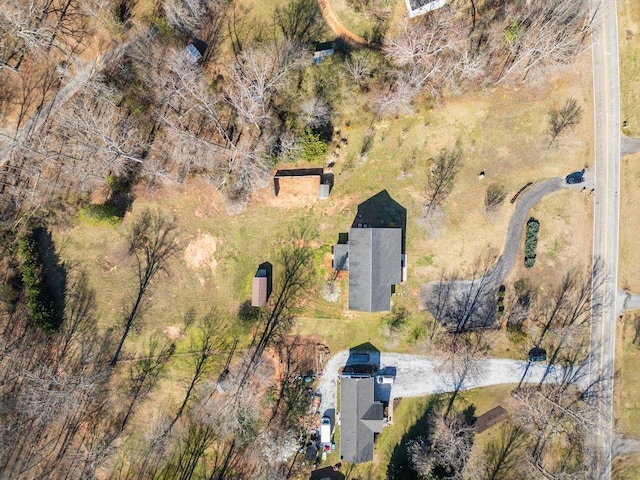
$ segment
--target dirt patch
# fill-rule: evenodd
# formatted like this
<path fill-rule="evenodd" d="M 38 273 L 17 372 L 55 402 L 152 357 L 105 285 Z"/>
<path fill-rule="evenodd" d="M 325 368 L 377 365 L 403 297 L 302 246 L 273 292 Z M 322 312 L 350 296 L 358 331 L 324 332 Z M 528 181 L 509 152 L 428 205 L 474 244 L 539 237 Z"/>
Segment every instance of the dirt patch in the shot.
<path fill-rule="evenodd" d="M 330 352 L 320 335 L 309 335 L 307 336 L 286 336 L 283 341 L 275 350 L 275 358 L 279 359 L 279 363 L 282 364 L 284 358 L 288 357 L 290 366 L 294 372 L 302 375 L 306 375 L 310 374 L 317 375 L 323 371 L 325 362 L 329 359 Z M 278 366 L 276 361 L 276 369 L 279 370 Z"/>
<path fill-rule="evenodd" d="M 278 194 L 274 196 L 274 191 L 273 184 L 259 192 L 259 197 L 258 202 L 267 204 L 273 207 L 287 209 L 308 207 L 319 201 L 318 197 L 318 193 L 320 182 L 320 176 L 311 175 L 309 176 L 302 176 L 280 177 L 276 179 L 278 183 Z"/>
<path fill-rule="evenodd" d="M 208 269 L 214 274 L 218 263 L 214 256 L 217 248 L 217 240 L 209 234 L 201 234 L 187 246 L 184 253 L 184 259 L 188 267 L 195 270 L 204 269 Z"/>
<path fill-rule="evenodd" d="M 104 204 L 109 198 L 111 191 L 108 185 L 105 184 L 98 187 L 91 191 L 89 198 L 89 203 L 94 204 Z"/>
<path fill-rule="evenodd" d="M 167 326 L 163 331 L 166 335 L 168 339 L 173 340 L 180 338 L 182 335 L 182 329 L 180 325 L 170 325 L 172 326 Z"/>
<path fill-rule="evenodd" d="M 328 0 L 318 0 L 318 4 L 325 20 L 334 33 L 348 44 L 355 47 L 363 47 L 368 46 L 368 42 L 363 38 L 347 29 L 342 23 L 336 14 Z"/>

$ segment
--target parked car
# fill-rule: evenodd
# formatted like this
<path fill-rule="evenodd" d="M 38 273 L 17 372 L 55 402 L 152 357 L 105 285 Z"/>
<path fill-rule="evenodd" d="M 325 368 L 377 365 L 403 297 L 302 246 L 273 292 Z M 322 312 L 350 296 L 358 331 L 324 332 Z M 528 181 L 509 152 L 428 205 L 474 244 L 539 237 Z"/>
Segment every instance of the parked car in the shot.
<path fill-rule="evenodd" d="M 528 360 L 531 362 L 543 362 L 547 360 L 547 353 L 545 349 L 537 347 L 534 347 L 529 351 L 528 356 Z"/>
<path fill-rule="evenodd" d="M 327 444 L 331 443 L 331 420 L 328 416 L 324 416 L 321 421 L 320 432 L 320 440 L 321 444 Z"/>
<path fill-rule="evenodd" d="M 584 169 L 581 171 L 574 172 L 566 176 L 565 180 L 567 184 L 577 184 L 581 183 L 585 181 L 584 176 L 585 171 Z"/>
<path fill-rule="evenodd" d="M 378 384 L 393 384 L 394 382 L 394 375 L 382 374 L 381 375 L 377 375 L 377 376 L 376 380 Z"/>

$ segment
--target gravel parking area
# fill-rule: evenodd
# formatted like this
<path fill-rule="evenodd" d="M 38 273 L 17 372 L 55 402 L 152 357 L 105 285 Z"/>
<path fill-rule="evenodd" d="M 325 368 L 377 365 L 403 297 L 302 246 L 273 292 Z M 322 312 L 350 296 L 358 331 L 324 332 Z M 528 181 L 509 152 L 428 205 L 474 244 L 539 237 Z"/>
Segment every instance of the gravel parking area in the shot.
<path fill-rule="evenodd" d="M 422 396 L 453 391 L 454 387 L 451 377 L 444 372 L 438 372 L 439 363 L 436 359 L 422 356 L 392 353 L 380 353 L 379 366 L 384 373 L 395 372 L 395 382 L 390 385 L 375 384 L 375 394 L 377 399 L 389 401 L 393 398 Z M 529 363 L 525 361 L 502 359 L 482 359 L 482 374 L 475 377 L 467 378 L 462 386 L 462 390 L 501 384 L 518 383 L 524 377 L 526 383 L 538 383 L 543 377 L 547 369 L 547 363 Z M 321 416 L 328 411 L 334 413 L 336 407 L 337 383 L 340 369 L 344 366 L 349 356 L 349 351 L 340 351 L 327 362 L 325 371 L 319 381 L 318 392 L 321 396 L 320 409 Z M 544 382 L 557 382 L 565 372 L 560 367 L 550 369 Z"/>

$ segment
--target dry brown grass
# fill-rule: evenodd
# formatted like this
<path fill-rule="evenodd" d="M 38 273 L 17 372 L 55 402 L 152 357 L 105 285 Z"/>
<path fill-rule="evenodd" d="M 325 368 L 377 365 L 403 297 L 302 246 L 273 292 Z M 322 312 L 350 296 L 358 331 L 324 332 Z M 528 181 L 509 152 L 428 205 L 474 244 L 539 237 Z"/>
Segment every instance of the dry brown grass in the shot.
<path fill-rule="evenodd" d="M 415 250 L 429 253 L 432 259 L 431 265 L 411 269 L 412 273 L 427 279 L 440 270 L 469 270 L 489 252 L 498 253 L 502 250 L 509 220 L 514 206 L 507 201 L 525 183 L 562 175 L 591 163 L 591 139 L 590 81 L 572 86 L 558 79 L 538 88 L 493 92 L 486 95 L 479 94 L 450 101 L 434 109 L 431 123 L 422 129 L 427 145 L 426 151 L 432 154 L 442 148 L 453 145 L 458 138 L 461 142 L 464 154 L 464 166 L 459 174 L 447 207 L 448 225 L 440 238 L 431 239 L 424 236 Z M 569 96 L 577 97 L 585 109 L 584 122 L 563 139 L 559 148 L 550 150 L 546 146 L 547 111 L 550 107 L 558 105 Z M 563 221 L 584 230 L 574 217 L 591 208 L 590 202 L 582 200 L 577 192 L 567 192 L 563 198 L 567 207 L 555 212 L 564 216 Z M 484 213 L 485 188 L 491 181 L 503 184 L 507 192 L 507 200 L 490 219 Z M 554 206 L 543 199 L 540 215 L 544 215 L 544 205 Z M 480 171 L 485 171 L 486 176 L 482 181 L 477 178 Z M 590 74 L 585 67 L 581 79 Z M 570 232 L 564 236 L 569 240 L 574 233 Z M 583 235 L 591 236 L 590 230 Z"/>
<path fill-rule="evenodd" d="M 635 293 L 640 293 L 640 277 L 638 273 L 640 266 L 640 249 L 638 248 L 637 233 L 640 229 L 640 217 L 637 213 L 640 209 L 640 154 L 634 154 L 623 158 L 621 162 L 620 205 L 619 273 L 618 279 L 620 288 Z"/>
<path fill-rule="evenodd" d="M 122 253 L 123 236 L 132 217 L 149 205 L 176 217 L 183 248 L 203 238 L 214 238 L 217 245 L 206 252 L 205 264 L 216 268 L 190 268 L 182 253 L 173 259 L 167 273 L 159 276 L 151 298 L 145 329 L 162 330 L 182 322 L 183 313 L 192 306 L 202 313 L 217 304 L 232 312 L 250 294 L 250 280 L 258 263 L 273 261 L 279 244 L 290 236 L 291 230 L 304 223 L 314 234 L 317 253 L 317 285 L 302 309 L 306 319 L 299 324 L 300 333 L 323 333 L 332 351 L 369 340 L 382 347 L 414 352 L 420 346 L 405 342 L 409 331 L 425 317 L 417 309 L 417 294 L 422 283 L 437 279 L 442 271 L 466 273 L 489 252 L 500 253 L 513 207 L 508 200 L 524 183 L 564 174 L 588 164 L 591 153 L 588 69 L 583 69 L 582 82 L 574 86 L 573 79 L 553 79 L 538 88 L 499 90 L 453 98 L 431 108 L 423 107 L 413 116 L 374 123 L 375 143 L 364 159 L 358 155 L 369 123 L 365 117 L 350 117 L 350 125 L 341 125 L 341 134 L 349 143 L 334 158 L 335 185 L 328 200 L 284 210 L 270 206 L 271 185 L 257 195 L 240 215 L 228 215 L 222 196 L 204 182 L 192 180 L 187 184 L 150 190 L 136 189 L 134 209 L 115 230 L 78 224 L 71 228 L 55 232 L 63 259 L 88 266 L 91 284 L 98 290 L 100 324 L 105 328 L 116 324 L 132 282 L 131 264 Z M 380 314 L 363 314 L 346 311 L 347 285 L 337 303 L 330 304 L 321 299 L 317 289 L 331 274 L 327 259 L 338 233 L 348 230 L 359 203 L 384 189 L 407 210 L 407 250 L 409 262 L 409 281 L 399 287 L 393 301 L 409 307 L 413 318 L 405 331 L 390 339 L 380 331 Z M 557 278 L 557 271 L 587 261 L 590 248 L 590 199 L 575 191 L 557 193 L 542 201 L 533 214 L 543 222 L 535 272 L 514 272 L 513 279 L 526 274 L 550 281 Z M 421 222 L 428 159 L 444 148 L 460 140 L 465 162 L 446 205 L 447 223 L 439 238 L 429 238 Z M 547 111 L 571 96 L 578 98 L 586 109 L 583 124 L 561 139 L 559 149 L 549 150 L 546 146 Z M 491 219 L 484 214 L 485 188 L 491 181 L 505 185 L 508 199 Z M 487 172 L 484 181 L 477 178 L 480 170 Z"/>
<path fill-rule="evenodd" d="M 640 367 L 640 348 L 632 343 L 635 335 L 634 322 L 639 311 L 627 313 L 623 318 L 623 324 L 618 324 L 616 331 L 616 368 L 617 376 L 614 385 L 614 423 L 615 433 L 628 438 L 640 438 L 640 403 L 637 393 L 640 386 L 640 379 L 637 374 Z M 640 474 L 640 453 L 616 458 L 613 463 L 613 478 L 620 480 L 635 480 Z"/>
<path fill-rule="evenodd" d="M 633 136 L 640 136 L 640 111 L 638 107 L 640 100 L 640 4 L 633 0 L 624 0 L 617 3 L 620 53 L 621 110 L 622 120 L 627 120 L 629 129 L 627 134 Z"/>
<path fill-rule="evenodd" d="M 621 97 L 622 119 L 628 121 L 628 134 L 634 136 L 640 136 L 640 111 L 637 106 L 640 99 L 640 46 L 638 42 L 640 35 L 640 5 L 634 0 L 625 0 L 618 4 L 620 55 Z M 640 280 L 637 274 L 640 263 L 640 256 L 636 247 L 636 233 L 640 225 L 637 213 L 640 202 L 640 170 L 638 162 L 640 155 L 636 154 L 622 159 L 621 166 L 620 205 L 620 220 L 619 284 L 621 288 L 640 293 Z"/>

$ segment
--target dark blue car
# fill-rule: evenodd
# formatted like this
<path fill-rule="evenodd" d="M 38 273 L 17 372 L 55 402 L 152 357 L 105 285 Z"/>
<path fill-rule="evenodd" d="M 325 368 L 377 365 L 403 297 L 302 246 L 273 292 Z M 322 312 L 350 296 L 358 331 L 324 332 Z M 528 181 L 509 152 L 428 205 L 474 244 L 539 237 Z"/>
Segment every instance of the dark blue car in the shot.
<path fill-rule="evenodd" d="M 583 170 L 575 172 L 572 173 L 566 176 L 565 180 L 567 184 L 577 184 L 581 183 L 585 181 L 584 177 L 585 169 L 583 169 Z"/>

